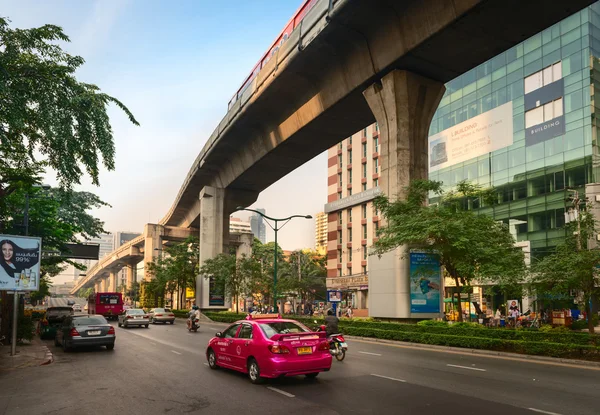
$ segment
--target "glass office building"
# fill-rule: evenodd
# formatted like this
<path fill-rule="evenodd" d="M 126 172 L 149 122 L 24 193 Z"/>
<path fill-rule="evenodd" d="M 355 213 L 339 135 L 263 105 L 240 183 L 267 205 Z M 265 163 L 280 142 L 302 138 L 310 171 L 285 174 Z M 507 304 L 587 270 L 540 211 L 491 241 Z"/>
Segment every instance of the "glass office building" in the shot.
<path fill-rule="evenodd" d="M 584 193 L 586 184 L 600 182 L 598 163 L 597 129 L 596 114 L 600 114 L 598 98 L 594 91 L 600 84 L 600 1 L 543 31 L 448 83 L 446 92 L 432 120 L 429 135 L 429 179 L 442 181 L 448 189 L 463 180 L 468 180 L 486 187 L 493 186 L 497 191 L 498 203 L 487 207 L 479 200 L 469 200 L 469 206 L 508 224 L 514 236 L 534 257 L 542 255 L 564 238 L 566 200 L 572 188 Z"/>

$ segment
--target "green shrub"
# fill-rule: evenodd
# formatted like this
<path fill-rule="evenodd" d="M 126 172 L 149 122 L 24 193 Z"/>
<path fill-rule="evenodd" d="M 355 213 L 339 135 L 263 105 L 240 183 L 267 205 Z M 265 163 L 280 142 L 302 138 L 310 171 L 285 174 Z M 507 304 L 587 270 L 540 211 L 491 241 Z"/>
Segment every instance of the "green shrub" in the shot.
<path fill-rule="evenodd" d="M 443 321 L 429 320 L 422 320 L 417 323 L 418 326 L 433 327 L 448 327 L 448 323 L 447 323 Z"/>
<path fill-rule="evenodd" d="M 17 341 L 20 342 L 24 340 L 31 341 L 34 336 L 35 326 L 33 321 L 30 316 L 19 316 L 18 320 L 17 331 Z"/>

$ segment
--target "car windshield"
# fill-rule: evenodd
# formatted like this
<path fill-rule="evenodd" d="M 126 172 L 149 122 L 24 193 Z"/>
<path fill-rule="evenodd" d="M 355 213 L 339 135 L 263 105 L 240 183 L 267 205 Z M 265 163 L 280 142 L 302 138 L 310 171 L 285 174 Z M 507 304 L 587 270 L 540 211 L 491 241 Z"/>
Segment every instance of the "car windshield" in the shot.
<path fill-rule="evenodd" d="M 136 315 L 142 315 L 146 313 L 143 310 L 139 309 L 129 309 L 128 311 L 127 309 L 127 314 Z"/>
<path fill-rule="evenodd" d="M 155 313 L 159 313 L 166 312 L 166 310 L 162 308 L 158 308 L 154 309 L 154 311 Z"/>
<path fill-rule="evenodd" d="M 86 316 L 84 317 L 78 317 L 73 319 L 74 325 L 77 326 L 95 325 L 102 324 L 108 324 L 106 319 L 104 317 L 100 316 Z"/>
<path fill-rule="evenodd" d="M 276 334 L 281 334 L 296 333 L 307 332 L 311 330 L 303 326 L 298 323 L 292 322 L 271 322 L 269 323 L 260 323 L 259 325 L 266 336 L 270 338 Z"/>

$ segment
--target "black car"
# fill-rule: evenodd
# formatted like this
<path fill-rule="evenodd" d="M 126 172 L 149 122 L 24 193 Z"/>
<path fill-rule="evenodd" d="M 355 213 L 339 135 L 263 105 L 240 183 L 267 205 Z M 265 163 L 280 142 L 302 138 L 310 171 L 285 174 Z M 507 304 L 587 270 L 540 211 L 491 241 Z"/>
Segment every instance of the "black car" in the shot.
<path fill-rule="evenodd" d="M 116 336 L 114 327 L 110 325 L 104 317 L 100 315 L 86 315 L 84 314 L 67 317 L 62 325 L 57 331 L 55 339 L 55 346 L 62 346 L 65 352 L 77 347 L 88 346 L 105 346 L 109 350 L 114 349 Z"/>

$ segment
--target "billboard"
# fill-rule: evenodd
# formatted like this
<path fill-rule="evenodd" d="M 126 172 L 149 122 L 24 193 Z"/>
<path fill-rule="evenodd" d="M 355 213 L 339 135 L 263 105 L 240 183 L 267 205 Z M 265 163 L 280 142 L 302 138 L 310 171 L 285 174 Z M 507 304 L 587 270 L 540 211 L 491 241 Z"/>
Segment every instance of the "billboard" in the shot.
<path fill-rule="evenodd" d="M 440 304 L 441 302 L 442 274 L 438 255 L 435 254 L 410 251 L 410 297 L 411 313 L 441 313 L 441 308 Z"/>
<path fill-rule="evenodd" d="M 9 291 L 35 291 L 39 289 L 40 266 L 41 254 L 41 238 L 31 237 L 25 237 L 9 235 L 0 235 L 0 290 Z"/>
<path fill-rule="evenodd" d="M 429 171 L 432 172 L 503 148 L 513 144 L 513 110 L 511 101 L 429 137 Z"/>
<path fill-rule="evenodd" d="M 327 301 L 330 302 L 334 303 L 335 302 L 341 302 L 342 298 L 342 292 L 338 290 L 328 290 L 327 293 Z"/>

